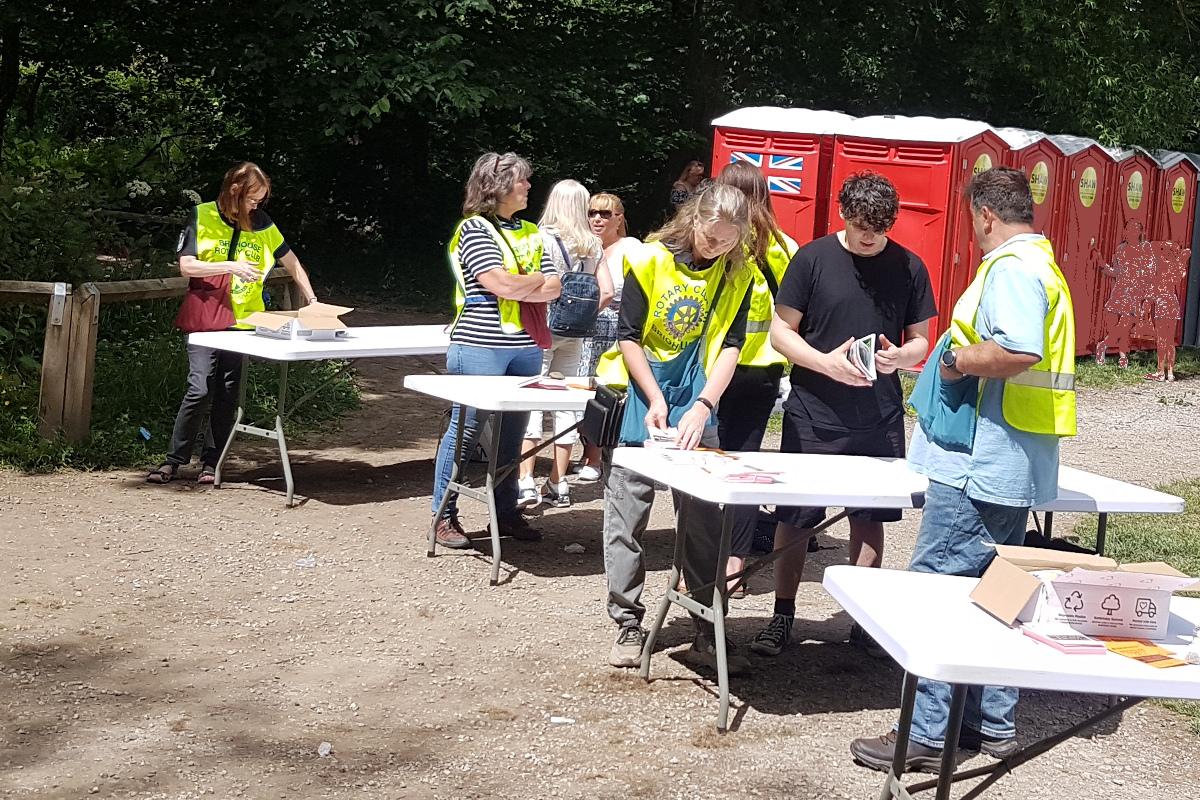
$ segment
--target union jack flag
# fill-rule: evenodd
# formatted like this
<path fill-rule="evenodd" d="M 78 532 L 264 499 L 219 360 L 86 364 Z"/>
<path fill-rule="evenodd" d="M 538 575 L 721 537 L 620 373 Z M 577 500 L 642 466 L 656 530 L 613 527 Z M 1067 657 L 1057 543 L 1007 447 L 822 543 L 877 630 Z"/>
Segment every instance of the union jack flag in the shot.
<path fill-rule="evenodd" d="M 788 178 L 769 176 L 767 177 L 769 189 L 772 193 L 789 194 L 801 194 L 802 178 Z"/>
<path fill-rule="evenodd" d="M 769 167 L 774 170 L 795 171 L 802 171 L 804 168 L 804 158 L 801 156 L 779 155 L 771 155 L 769 161 Z"/>
<path fill-rule="evenodd" d="M 756 167 L 761 168 L 763 161 L 763 154 L 738 151 L 733 151 L 730 155 L 730 163 L 734 163 L 738 161 L 744 161 L 749 163 Z"/>

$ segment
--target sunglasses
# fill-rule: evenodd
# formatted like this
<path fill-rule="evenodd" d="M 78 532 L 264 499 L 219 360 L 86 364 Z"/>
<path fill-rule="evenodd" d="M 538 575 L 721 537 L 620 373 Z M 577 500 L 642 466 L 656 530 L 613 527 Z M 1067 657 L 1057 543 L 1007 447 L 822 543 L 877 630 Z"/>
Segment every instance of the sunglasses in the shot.
<path fill-rule="evenodd" d="M 595 217 L 600 217 L 601 219 L 608 220 L 612 218 L 614 213 L 612 210 L 604 209 L 589 209 L 586 215 L 590 218 Z"/>

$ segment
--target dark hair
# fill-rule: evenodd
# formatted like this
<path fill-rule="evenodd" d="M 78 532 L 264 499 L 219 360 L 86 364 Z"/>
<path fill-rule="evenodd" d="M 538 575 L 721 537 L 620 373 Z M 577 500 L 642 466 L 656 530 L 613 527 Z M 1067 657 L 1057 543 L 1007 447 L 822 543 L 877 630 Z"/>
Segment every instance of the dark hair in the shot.
<path fill-rule="evenodd" d="M 782 242 L 782 234 L 770 203 L 770 191 L 766 179 L 758 168 L 745 161 L 738 161 L 728 164 L 722 171 L 716 182 L 735 187 L 743 192 L 749 202 L 751 227 L 751 248 L 752 254 L 761 271 L 768 269 L 765 259 L 767 251 L 773 240 Z"/>
<path fill-rule="evenodd" d="M 885 177 L 870 170 L 850 174 L 843 183 L 838 195 L 838 200 L 843 218 L 848 222 L 852 222 L 880 234 L 885 233 L 893 227 L 899 212 L 899 196 L 893 184 Z"/>
<path fill-rule="evenodd" d="M 1008 167 L 994 167 L 974 175 L 967 187 L 967 193 L 972 211 L 978 212 L 985 207 L 989 208 L 1002 222 L 1010 224 L 1031 224 L 1033 220 L 1033 201 L 1028 179 L 1022 171 Z"/>

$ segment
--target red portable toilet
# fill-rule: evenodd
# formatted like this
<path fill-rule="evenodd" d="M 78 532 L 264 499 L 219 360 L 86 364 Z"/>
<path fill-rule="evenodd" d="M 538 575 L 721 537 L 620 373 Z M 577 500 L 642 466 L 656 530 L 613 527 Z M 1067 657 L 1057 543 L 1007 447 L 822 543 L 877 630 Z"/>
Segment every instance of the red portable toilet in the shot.
<path fill-rule="evenodd" d="M 901 203 L 900 214 L 890 236 L 920 256 L 928 268 L 940 312 L 935 336 L 948 327 L 953 303 L 974 274 L 981 255 L 974 242 L 970 215 L 962 191 L 973 174 L 1005 163 L 1008 146 L 985 122 L 925 117 L 877 116 L 858 119 L 846 125 L 835 137 L 833 170 L 830 184 L 829 231 L 843 227 L 835 197 L 845 177 L 857 171 L 872 170 L 888 177 L 897 187 Z"/>
<path fill-rule="evenodd" d="M 1182 300 L 1183 316 L 1179 339 L 1180 343 L 1191 346 L 1200 345 L 1200 223 L 1197 218 L 1200 208 L 1196 201 L 1197 184 L 1200 171 L 1200 155 L 1170 151 L 1156 151 L 1154 155 L 1161 168 L 1156 194 L 1153 222 L 1149 229 L 1154 241 L 1170 241 L 1182 248 L 1190 248 L 1191 253 L 1188 273 L 1179 287 L 1179 296 Z"/>
<path fill-rule="evenodd" d="M 1114 190 L 1107 198 L 1107 227 L 1100 246 L 1102 265 L 1114 265 L 1116 254 L 1126 235 L 1126 228 L 1131 223 L 1139 224 L 1146 240 L 1153 239 L 1152 227 L 1156 218 L 1157 187 L 1160 170 L 1156 160 L 1140 148 L 1110 148 L 1105 149 L 1115 162 Z M 1105 341 L 1118 319 L 1104 308 L 1115 289 L 1119 292 L 1123 277 L 1105 274 L 1102 270 L 1097 288 L 1098 303 L 1096 341 Z"/>
<path fill-rule="evenodd" d="M 778 107 L 751 107 L 734 111 L 712 121 L 715 128 L 711 173 L 715 178 L 727 164 L 740 160 L 746 161 L 763 170 L 771 191 L 772 205 L 782 229 L 799 243 L 804 244 L 826 233 L 827 207 L 831 196 L 829 181 L 835 133 L 855 118 L 838 112 Z"/>
<path fill-rule="evenodd" d="M 1024 172 L 1029 179 L 1034 206 L 1034 227 L 1053 242 L 1055 238 L 1053 209 L 1055 200 L 1061 188 L 1062 172 L 1061 168 L 1062 152 L 1043 132 L 1010 127 L 996 129 L 997 134 L 1011 147 L 1005 164 Z"/>
<path fill-rule="evenodd" d="M 1055 236 L 1052 240 L 1057 261 L 1070 287 L 1075 314 L 1077 355 L 1092 353 L 1104 327 L 1102 320 L 1104 300 L 1100 295 L 1102 268 L 1107 262 L 1108 209 L 1111 205 L 1111 196 L 1117 191 L 1116 166 L 1112 157 L 1094 140 L 1074 136 L 1057 135 L 1048 137 L 1063 152 L 1065 177 L 1062 190 L 1057 195 L 1056 221 L 1052 226 Z"/>

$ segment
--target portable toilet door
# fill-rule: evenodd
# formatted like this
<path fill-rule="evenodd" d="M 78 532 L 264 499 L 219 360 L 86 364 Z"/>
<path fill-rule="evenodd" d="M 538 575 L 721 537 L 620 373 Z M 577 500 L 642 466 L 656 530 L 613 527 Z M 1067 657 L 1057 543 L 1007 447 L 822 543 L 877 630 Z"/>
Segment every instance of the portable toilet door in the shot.
<path fill-rule="evenodd" d="M 1133 229 L 1126 230 L 1132 224 L 1136 224 L 1146 242 L 1153 238 L 1152 230 L 1157 216 L 1157 187 L 1160 171 L 1157 161 L 1144 151 L 1137 148 L 1105 148 L 1115 161 L 1115 189 L 1107 198 L 1108 225 L 1100 248 L 1104 266 L 1113 269 L 1124 269 L 1126 265 L 1117 258 L 1118 249 L 1128 248 L 1130 243 L 1122 244 L 1127 237 L 1134 237 Z M 1097 291 L 1099 306 L 1096 318 L 1097 342 L 1108 342 L 1108 335 L 1119 320 L 1108 308 L 1111 302 L 1120 303 L 1120 294 L 1126 291 L 1125 284 L 1130 276 L 1109 274 L 1102 270 Z M 1149 342 L 1141 342 L 1140 346 L 1154 346 Z"/>
<path fill-rule="evenodd" d="M 1154 223 L 1151 227 L 1152 238 L 1157 242 L 1171 242 L 1180 248 L 1189 248 L 1191 252 L 1187 274 L 1178 288 L 1183 307 L 1182 322 L 1179 339 L 1180 343 L 1191 346 L 1200 345 L 1200 222 L 1196 219 L 1200 209 L 1196 200 L 1200 155 L 1170 151 L 1156 151 L 1154 155 L 1160 165 L 1161 170 L 1158 184 Z"/>
<path fill-rule="evenodd" d="M 1008 147 L 986 124 L 976 121 L 922 117 L 878 116 L 861 118 L 851 123 L 835 137 L 833 172 L 830 184 L 829 231 L 843 228 L 836 197 L 845 178 L 858 171 L 873 170 L 892 180 L 900 197 L 900 214 L 889 236 L 922 258 L 928 270 L 940 314 L 933 336 L 948 328 L 954 300 L 971 279 L 978 264 L 978 248 L 974 245 L 970 214 L 965 205 L 963 190 L 973 174 L 1003 163 Z"/>
<path fill-rule="evenodd" d="M 1061 167 L 1062 151 L 1048 139 L 1043 132 L 1010 127 L 996 129 L 997 134 L 1003 138 L 1010 148 L 1006 164 L 1025 173 L 1029 181 L 1033 200 L 1034 228 L 1054 243 L 1055 237 L 1053 208 L 1055 200 L 1060 190 L 1063 175 Z"/>
<path fill-rule="evenodd" d="M 1108 225 L 1107 212 L 1110 205 L 1110 195 L 1116 191 L 1116 172 L 1114 158 L 1093 140 L 1081 137 L 1055 135 L 1048 138 L 1062 150 L 1064 158 L 1065 190 L 1059 193 L 1054 229 L 1058 240 L 1051 239 L 1057 262 L 1070 288 L 1075 317 L 1077 355 L 1092 353 L 1102 331 L 1102 325 L 1097 324 L 1103 312 L 1104 303 L 1100 295 L 1101 275 L 1107 254 L 1103 253 Z"/>
<path fill-rule="evenodd" d="M 829 183 L 835 132 L 855 118 L 839 112 L 775 107 L 753 107 L 736 110 L 714 120 L 715 129 L 711 173 L 716 178 L 728 163 L 741 160 L 758 167 L 767 178 L 772 204 L 781 229 L 802 245 L 825 234 L 827 209 L 830 195 Z"/>

